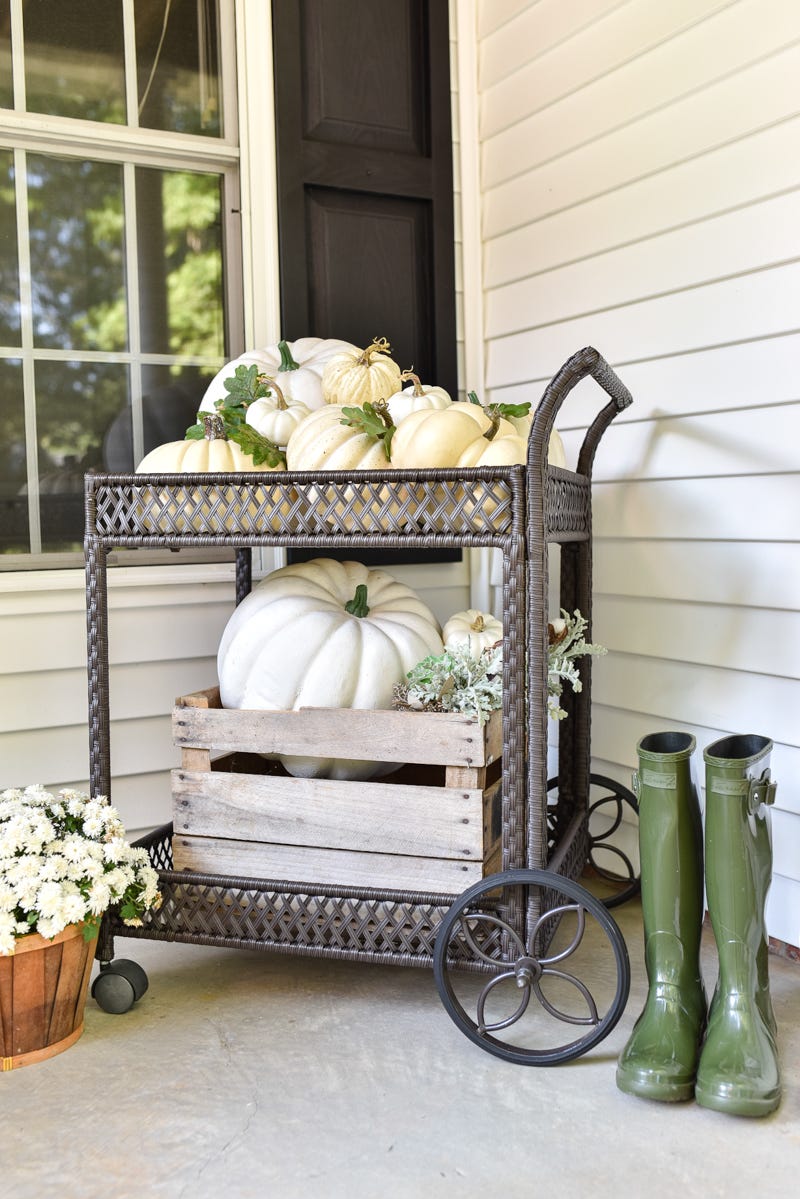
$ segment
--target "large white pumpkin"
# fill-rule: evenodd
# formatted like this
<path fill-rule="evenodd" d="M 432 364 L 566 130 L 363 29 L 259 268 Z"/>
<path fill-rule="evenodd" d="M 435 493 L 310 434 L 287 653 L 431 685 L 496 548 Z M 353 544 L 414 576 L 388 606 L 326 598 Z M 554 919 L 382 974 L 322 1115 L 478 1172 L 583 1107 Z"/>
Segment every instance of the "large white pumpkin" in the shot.
<path fill-rule="evenodd" d="M 221 368 L 208 386 L 201 402 L 200 411 L 215 411 L 215 402 L 229 398 L 223 383 L 234 375 L 237 367 L 256 365 L 259 373 L 275 380 L 285 399 L 304 403 L 311 411 L 323 405 L 322 376 L 325 366 L 331 359 L 345 351 L 356 351 L 351 343 L 342 340 L 305 337 L 292 342 L 282 340 L 276 344 L 244 353 Z"/>
<path fill-rule="evenodd" d="M 392 707 L 393 689 L 417 663 L 430 654 L 442 654 L 443 645 L 436 617 L 414 591 L 382 570 L 371 570 L 358 563 L 321 558 L 280 568 L 261 581 L 236 609 L 224 632 L 217 656 L 222 705 L 242 709 L 291 710 L 308 706 L 371 709 Z M 363 780 L 385 771 L 385 763 L 279 755 L 291 775 Z"/>

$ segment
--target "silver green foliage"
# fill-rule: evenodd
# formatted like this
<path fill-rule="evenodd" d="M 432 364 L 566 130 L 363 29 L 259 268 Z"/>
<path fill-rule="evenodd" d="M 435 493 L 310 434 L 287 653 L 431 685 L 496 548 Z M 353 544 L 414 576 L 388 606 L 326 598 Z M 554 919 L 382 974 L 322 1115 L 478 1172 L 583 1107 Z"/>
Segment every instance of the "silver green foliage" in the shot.
<path fill-rule="evenodd" d="M 502 707 L 502 646 L 486 647 L 478 657 L 472 656 L 467 644 L 446 649 L 440 656 L 428 656 L 407 673 L 407 682 L 395 687 L 395 706 L 415 710 L 458 712 L 474 717 L 482 725 L 492 711 Z M 583 688 L 576 659 L 585 655 L 597 656 L 607 653 L 605 647 L 584 640 L 588 622 L 576 608 L 572 616 L 562 608 L 562 621 L 550 626 L 550 644 L 548 650 L 548 714 L 558 721 L 568 715 L 560 702 L 565 682 L 577 693 Z"/>

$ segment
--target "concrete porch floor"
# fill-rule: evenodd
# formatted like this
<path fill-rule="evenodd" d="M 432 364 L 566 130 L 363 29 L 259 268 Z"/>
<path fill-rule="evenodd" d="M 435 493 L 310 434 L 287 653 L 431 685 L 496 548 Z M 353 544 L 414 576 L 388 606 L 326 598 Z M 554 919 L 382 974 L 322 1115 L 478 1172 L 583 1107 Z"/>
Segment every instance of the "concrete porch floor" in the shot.
<path fill-rule="evenodd" d="M 119 938 L 116 954 L 137 960 L 149 974 L 149 991 L 125 1016 L 107 1015 L 89 999 L 84 1036 L 73 1048 L 48 1061 L 4 1074 L 0 1085 L 2 1165 L 0 1175 L 3 1199 L 122 1199 L 159 1196 L 215 1199 L 438 1199 L 446 1197 L 613 1195 L 621 1199 L 763 1195 L 773 1199 L 797 1195 L 800 1166 L 800 965 L 775 956 L 770 959 L 773 1000 L 779 1025 L 785 1097 L 777 1113 L 763 1120 L 728 1117 L 689 1104 L 654 1104 L 624 1095 L 614 1087 L 615 1060 L 642 1005 L 645 992 L 640 911 L 635 901 L 613 912 L 628 942 L 633 978 L 628 1008 L 612 1034 L 584 1058 L 552 1069 L 512 1066 L 475 1047 L 451 1022 L 439 1000 L 431 972 Z M 711 987 L 717 971 L 711 930 L 704 935 L 703 969 Z"/>

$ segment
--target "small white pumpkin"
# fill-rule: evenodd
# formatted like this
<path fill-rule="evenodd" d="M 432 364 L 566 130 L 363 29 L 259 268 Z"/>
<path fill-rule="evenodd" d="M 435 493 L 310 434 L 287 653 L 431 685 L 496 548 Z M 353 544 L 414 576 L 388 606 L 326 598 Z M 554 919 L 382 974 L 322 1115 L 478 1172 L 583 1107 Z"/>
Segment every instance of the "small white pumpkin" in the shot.
<path fill-rule="evenodd" d="M 333 358 L 345 351 L 357 351 L 351 343 L 337 339 L 306 337 L 293 342 L 283 340 L 263 348 L 247 351 L 221 368 L 210 383 L 201 402 L 200 411 L 214 412 L 217 401 L 226 401 L 228 394 L 223 383 L 233 376 L 237 367 L 256 365 L 259 373 L 277 382 L 285 398 L 303 403 L 312 410 L 323 406 L 322 375 L 326 364 Z"/>
<path fill-rule="evenodd" d="M 493 615 L 473 608 L 454 613 L 445 623 L 443 629 L 443 640 L 446 649 L 468 644 L 472 656 L 478 658 L 483 650 L 502 640 L 503 634 L 503 626 L 501 621 Z"/>
<path fill-rule="evenodd" d="M 280 387 L 274 379 L 268 378 L 264 381 L 270 390 L 270 394 L 256 400 L 248 407 L 245 418 L 247 424 L 276 445 L 285 448 L 294 430 L 311 415 L 312 409 L 301 401 L 285 397 Z"/>
<path fill-rule="evenodd" d="M 412 380 L 412 384 L 388 398 L 387 407 L 396 426 L 413 412 L 430 409 L 443 409 L 449 407 L 452 402 L 451 395 L 444 389 L 436 386 L 422 385 L 418 376 L 411 371 L 404 371 L 401 375 L 402 380 Z"/>
<path fill-rule="evenodd" d="M 392 707 L 393 689 L 417 663 L 429 655 L 441 654 L 443 647 L 437 619 L 415 592 L 384 571 L 369 569 L 361 564 L 322 558 L 278 569 L 262 580 L 235 610 L 222 636 L 217 662 L 223 706 L 246 709 L 287 710 L 310 706 L 371 709 Z M 289 773 L 303 777 L 365 779 L 385 771 L 385 763 L 279 755 Z"/>
<path fill-rule="evenodd" d="M 333 356 L 323 370 L 322 385 L 325 402 L 329 404 L 361 406 L 367 402 L 374 403 L 388 398 L 400 389 L 401 379 L 400 367 L 390 357 L 391 347 L 385 339 L 376 339 L 363 350 L 352 348 Z"/>
<path fill-rule="evenodd" d="M 392 464 L 398 468 L 455 467 L 471 447 L 477 447 L 476 452 L 481 452 L 487 444 L 484 434 L 493 424 L 481 409 L 468 404 L 453 404 L 441 410 L 427 409 L 410 414 L 398 427 L 392 441 Z M 513 436 L 513 428 L 505 421 L 500 432 Z"/>

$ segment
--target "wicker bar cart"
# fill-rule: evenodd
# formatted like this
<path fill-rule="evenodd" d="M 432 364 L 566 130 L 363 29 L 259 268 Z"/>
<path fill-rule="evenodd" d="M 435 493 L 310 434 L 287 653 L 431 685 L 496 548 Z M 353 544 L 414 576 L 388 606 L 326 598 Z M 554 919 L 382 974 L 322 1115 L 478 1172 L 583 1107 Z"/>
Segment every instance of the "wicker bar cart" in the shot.
<path fill-rule="evenodd" d="M 560 606 L 591 616 L 591 469 L 598 442 L 614 416 L 632 401 L 627 389 L 597 351 L 588 347 L 572 356 L 547 387 L 534 415 L 527 466 L 380 472 L 272 472 L 248 475 L 86 475 L 86 565 L 91 786 L 94 794 L 111 793 L 106 565 L 109 550 L 120 547 L 233 547 L 237 550 L 236 599 L 239 603 L 251 586 L 251 546 L 345 548 L 355 558 L 366 548 L 497 547 L 503 562 L 503 655 L 502 768 L 499 807 L 499 869 L 461 892 L 450 888 L 393 889 L 303 878 L 264 878 L 174 869 L 172 824 L 141 840 L 159 874 L 164 903 L 137 928 L 126 927 L 113 911 L 103 921 L 97 952 L 101 967 L 93 994 L 105 1010 L 124 1010 L 148 986 L 145 974 L 134 962 L 114 960 L 115 937 L 146 938 L 433 968 L 444 1008 L 467 1036 L 490 1053 L 521 1064 L 552 1065 L 583 1054 L 611 1031 L 626 1005 L 630 973 L 624 942 L 605 905 L 576 881 L 593 857 L 590 833 L 590 675 L 586 667 L 581 691 L 563 699 L 569 715 L 560 728 L 558 777 L 547 779 L 547 695 L 548 545 L 560 544 Z M 608 396 L 585 436 L 575 472 L 547 465 L 548 444 L 560 406 L 573 387 L 590 375 Z M 633 797 L 605 779 L 618 813 Z"/>

